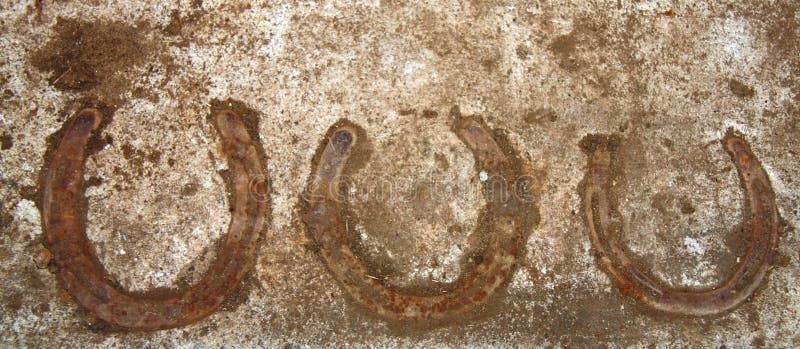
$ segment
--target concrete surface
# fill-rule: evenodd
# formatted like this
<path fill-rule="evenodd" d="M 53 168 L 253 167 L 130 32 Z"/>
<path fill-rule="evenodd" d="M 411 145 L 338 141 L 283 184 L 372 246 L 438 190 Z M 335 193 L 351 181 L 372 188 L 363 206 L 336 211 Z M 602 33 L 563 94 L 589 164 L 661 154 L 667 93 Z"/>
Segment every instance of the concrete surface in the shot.
<path fill-rule="evenodd" d="M 0 310 L 0 342 L 4 346 L 212 347 L 431 346 L 800 347 L 800 238 L 800 140 L 800 7 L 794 1 L 731 1 L 706 4 L 690 1 L 422 2 L 411 5 L 399 1 L 313 2 L 188 1 L 105 4 L 99 1 L 0 2 L 0 198 Z M 478 317 L 431 329 L 407 329 L 382 322 L 348 299 L 310 248 L 296 206 L 311 170 L 311 158 L 329 126 L 344 117 L 365 128 L 374 151 L 355 180 L 379 177 L 400 182 L 384 200 L 354 200 L 366 253 L 393 265 L 389 283 L 430 285 L 455 280 L 460 252 L 483 204 L 481 196 L 438 196 L 416 201 L 406 199 L 432 178 L 468 187 L 480 179 L 468 150 L 450 130 L 448 111 L 457 105 L 464 114 L 480 114 L 491 127 L 504 130 L 535 178 L 542 220 L 530 233 L 525 255 L 508 290 Z M 196 278 L 214 255 L 214 242 L 225 234 L 229 217 L 221 170 L 227 167 L 207 118 L 213 100 L 236 100 L 260 114 L 260 139 L 270 159 L 273 213 L 254 271 L 237 301 L 194 325 L 152 333 L 109 331 L 78 307 L 58 285 L 54 273 L 37 265 L 42 233 L 36 201 L 37 182 L 49 138 L 87 97 L 102 101 L 117 109 L 106 132 L 111 143 L 87 161 L 89 235 L 102 261 L 123 287 L 136 291 L 184 285 Z M 586 133 L 618 133 L 624 137 L 626 187 L 620 194 L 627 246 L 664 282 L 675 287 L 712 287 L 728 276 L 737 256 L 735 227 L 742 218 L 743 197 L 735 171 L 717 141 L 729 126 L 743 132 L 768 170 L 788 232 L 781 238 L 779 261 L 757 296 L 731 313 L 703 318 L 683 318 L 653 313 L 620 295 L 594 260 L 581 214 L 577 185 L 584 175 L 586 159 L 576 144 Z"/>

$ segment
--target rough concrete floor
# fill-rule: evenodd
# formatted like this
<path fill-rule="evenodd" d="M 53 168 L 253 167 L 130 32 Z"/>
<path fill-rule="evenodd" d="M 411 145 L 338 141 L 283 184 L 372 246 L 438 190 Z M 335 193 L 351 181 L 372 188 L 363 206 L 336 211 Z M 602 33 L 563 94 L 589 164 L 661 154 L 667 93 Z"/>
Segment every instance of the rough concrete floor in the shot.
<path fill-rule="evenodd" d="M 399 1 L 313 2 L 188 1 L 103 4 L 98 1 L 0 2 L 0 198 L 0 340 L 3 346 L 215 347 L 266 346 L 531 346 L 800 347 L 800 238 L 800 127 L 800 7 L 793 1 L 732 1 L 709 4 L 676 1 L 430 2 L 406 5 Z M 438 328 L 410 330 L 384 323 L 347 298 L 308 244 L 296 207 L 311 170 L 311 158 L 329 126 L 344 117 L 365 128 L 374 151 L 355 179 L 390 178 L 400 182 L 384 200 L 353 200 L 367 257 L 390 264 L 388 282 L 398 285 L 434 285 L 454 280 L 460 271 L 459 257 L 484 200 L 479 196 L 440 196 L 419 200 L 411 194 L 435 180 L 466 187 L 479 181 L 470 152 L 450 130 L 448 111 L 456 105 L 463 114 L 481 115 L 491 127 L 504 130 L 535 178 L 542 221 L 529 232 L 525 255 L 508 289 L 478 317 Z M 238 100 L 260 115 L 260 139 L 270 158 L 273 213 L 253 272 L 238 300 L 200 322 L 177 329 L 146 333 L 110 332 L 79 308 L 58 285 L 54 273 L 34 262 L 42 247 L 37 184 L 49 138 L 86 98 L 102 101 L 117 109 L 106 132 L 107 146 L 87 161 L 89 235 L 103 263 L 125 288 L 136 291 L 190 284 L 215 255 L 214 244 L 226 232 L 229 214 L 221 171 L 227 167 L 208 117 L 212 100 Z M 624 138 L 625 187 L 618 193 L 625 222 L 625 244 L 666 284 L 678 287 L 712 287 L 728 276 L 738 254 L 736 227 L 742 216 L 743 196 L 734 167 L 717 142 L 729 126 L 745 134 L 770 175 L 788 231 L 781 239 L 779 260 L 756 297 L 732 312 L 704 318 L 684 318 L 654 313 L 618 293 L 592 256 L 577 189 L 586 169 L 586 158 L 577 145 L 589 133 L 618 133 Z"/>

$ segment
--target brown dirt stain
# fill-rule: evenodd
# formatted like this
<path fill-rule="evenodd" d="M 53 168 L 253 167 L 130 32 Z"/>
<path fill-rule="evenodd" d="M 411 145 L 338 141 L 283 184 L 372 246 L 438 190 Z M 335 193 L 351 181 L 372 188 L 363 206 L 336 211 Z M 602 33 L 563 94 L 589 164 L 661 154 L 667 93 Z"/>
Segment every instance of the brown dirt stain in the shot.
<path fill-rule="evenodd" d="M 746 99 L 754 96 L 755 92 L 753 88 L 736 79 L 729 79 L 728 86 L 731 92 L 738 97 Z"/>
<path fill-rule="evenodd" d="M 76 91 L 91 91 L 104 98 L 115 101 L 130 85 L 129 77 L 133 68 L 143 64 L 156 53 L 155 44 L 146 36 L 147 23 L 135 27 L 119 22 L 87 22 L 80 20 L 59 18 L 54 26 L 55 36 L 31 55 L 30 62 L 33 67 L 49 74 L 48 82 L 57 89 Z"/>
<path fill-rule="evenodd" d="M 11 135 L 7 134 L 4 133 L 0 138 L 0 150 L 7 150 L 12 148 L 14 141 L 13 137 Z"/>

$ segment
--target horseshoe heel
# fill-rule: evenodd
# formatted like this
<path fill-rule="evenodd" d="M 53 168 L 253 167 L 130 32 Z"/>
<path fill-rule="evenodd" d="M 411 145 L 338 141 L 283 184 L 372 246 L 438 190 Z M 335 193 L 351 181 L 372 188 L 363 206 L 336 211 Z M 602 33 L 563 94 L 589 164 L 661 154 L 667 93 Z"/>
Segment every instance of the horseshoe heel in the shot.
<path fill-rule="evenodd" d="M 346 122 L 338 126 L 334 125 L 318 160 L 310 181 L 309 200 L 303 218 L 310 236 L 318 246 L 321 257 L 334 277 L 352 297 L 372 312 L 385 319 L 402 321 L 415 320 L 434 320 L 448 318 L 465 312 L 484 302 L 509 282 L 521 250 L 524 232 L 523 225 L 524 215 L 536 216 L 537 212 L 511 193 L 508 183 L 514 183 L 520 173 L 489 132 L 475 120 L 463 119 L 456 124 L 455 131 L 474 154 L 477 168 L 487 173 L 490 178 L 483 184 L 487 204 L 476 230 L 470 237 L 470 241 L 480 241 L 483 249 L 466 253 L 461 262 L 466 270 L 453 289 L 442 294 L 432 295 L 413 294 L 397 289 L 370 275 L 368 266 L 354 251 L 347 237 L 348 227 L 344 220 L 346 210 L 339 195 L 341 177 L 353 149 L 359 140 L 356 125 Z M 481 230 L 487 234 L 477 234 Z M 492 184 L 502 183 L 491 188 Z"/>
<path fill-rule="evenodd" d="M 666 287 L 638 269 L 628 257 L 624 248 L 620 245 L 621 219 L 610 191 L 614 187 L 612 175 L 616 160 L 615 156 L 618 138 L 614 136 L 591 135 L 581 140 L 581 146 L 588 155 L 588 171 L 582 185 L 583 209 L 590 236 L 598 261 L 616 284 L 621 292 L 657 310 L 669 313 L 697 316 L 716 314 L 733 309 L 750 297 L 763 281 L 771 265 L 777 246 L 781 224 L 774 193 L 767 175 L 746 141 L 729 129 L 721 143 L 734 163 L 746 195 L 745 218 L 750 230 L 749 245 L 746 254 L 736 268 L 735 272 L 723 283 L 710 289 L 694 289 L 679 290 Z"/>
<path fill-rule="evenodd" d="M 43 211 L 44 245 L 52 254 L 60 283 L 77 302 L 97 317 L 112 325 L 129 329 L 152 330 L 181 326 L 201 319 L 215 311 L 228 293 L 235 289 L 251 267 L 256 242 L 263 227 L 268 205 L 266 198 L 268 187 L 257 151 L 242 121 L 235 112 L 228 110 L 217 111 L 214 120 L 221 137 L 231 175 L 229 189 L 232 193 L 231 219 L 228 233 L 215 260 L 197 283 L 182 291 L 168 296 L 140 295 L 125 291 L 111 282 L 112 278 L 102 265 L 85 233 L 86 213 L 83 175 L 89 137 L 97 130 L 104 116 L 100 110 L 89 108 L 80 111 L 66 124 L 62 138 L 55 149 L 43 181 Z"/>

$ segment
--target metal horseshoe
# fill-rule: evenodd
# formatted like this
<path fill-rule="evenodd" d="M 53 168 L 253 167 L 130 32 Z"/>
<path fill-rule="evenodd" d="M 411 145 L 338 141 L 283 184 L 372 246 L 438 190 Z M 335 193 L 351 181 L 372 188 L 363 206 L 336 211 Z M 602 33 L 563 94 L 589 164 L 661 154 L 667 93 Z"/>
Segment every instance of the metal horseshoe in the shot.
<path fill-rule="evenodd" d="M 627 255 L 624 247 L 620 245 L 621 219 L 612 195 L 613 181 L 613 169 L 617 160 L 615 156 L 619 141 L 616 136 L 592 135 L 585 137 L 581 142 L 581 146 L 588 156 L 588 170 L 581 187 L 583 209 L 591 240 L 597 259 L 621 292 L 659 311 L 684 315 L 701 316 L 721 313 L 735 308 L 751 296 L 763 281 L 769 270 L 775 253 L 782 225 L 775 199 L 775 195 L 766 173 L 747 142 L 731 129 L 720 142 L 735 165 L 746 196 L 745 219 L 750 228 L 749 245 L 746 254 L 728 279 L 718 286 L 709 289 L 691 290 L 679 290 L 665 286 L 637 268 Z"/>
<path fill-rule="evenodd" d="M 268 208 L 268 185 L 258 152 L 241 118 L 231 110 L 217 110 L 212 118 L 220 135 L 230 171 L 231 219 L 228 232 L 214 261 L 199 281 L 186 289 L 169 296 L 141 295 L 128 292 L 113 284 L 112 278 L 100 262 L 92 245 L 86 235 L 86 206 L 84 194 L 86 187 L 83 178 L 88 140 L 98 128 L 105 115 L 98 109 L 86 108 L 79 111 L 64 125 L 63 135 L 52 155 L 52 161 L 46 166 L 43 180 L 42 213 L 45 246 L 52 255 L 60 284 L 79 304 L 100 319 L 112 325 L 129 329 L 150 330 L 177 327 L 202 319 L 216 310 L 227 294 L 236 289 L 253 264 L 256 242 L 262 230 Z"/>
<path fill-rule="evenodd" d="M 350 213 L 338 195 L 341 177 L 353 149 L 359 141 L 359 130 L 353 123 L 342 121 L 332 126 L 315 165 L 307 194 L 309 198 L 302 215 L 310 237 L 317 245 L 321 258 L 333 276 L 352 297 L 372 312 L 385 319 L 401 321 L 416 320 L 442 320 L 463 313 L 484 302 L 508 284 L 514 272 L 526 236 L 525 219 L 538 218 L 538 213 L 533 205 L 511 192 L 508 185 L 488 188 L 498 181 L 513 183 L 523 175 L 508 151 L 504 151 L 487 128 L 475 119 L 459 117 L 453 129 L 474 155 L 477 169 L 488 173 L 488 180 L 483 184 L 486 206 L 475 232 L 486 231 L 482 250 L 466 253 L 462 260 L 465 271 L 460 280 L 450 292 L 433 295 L 414 294 L 398 289 L 370 275 L 370 268 L 354 251 L 347 237 L 348 228 L 343 218 Z"/>

